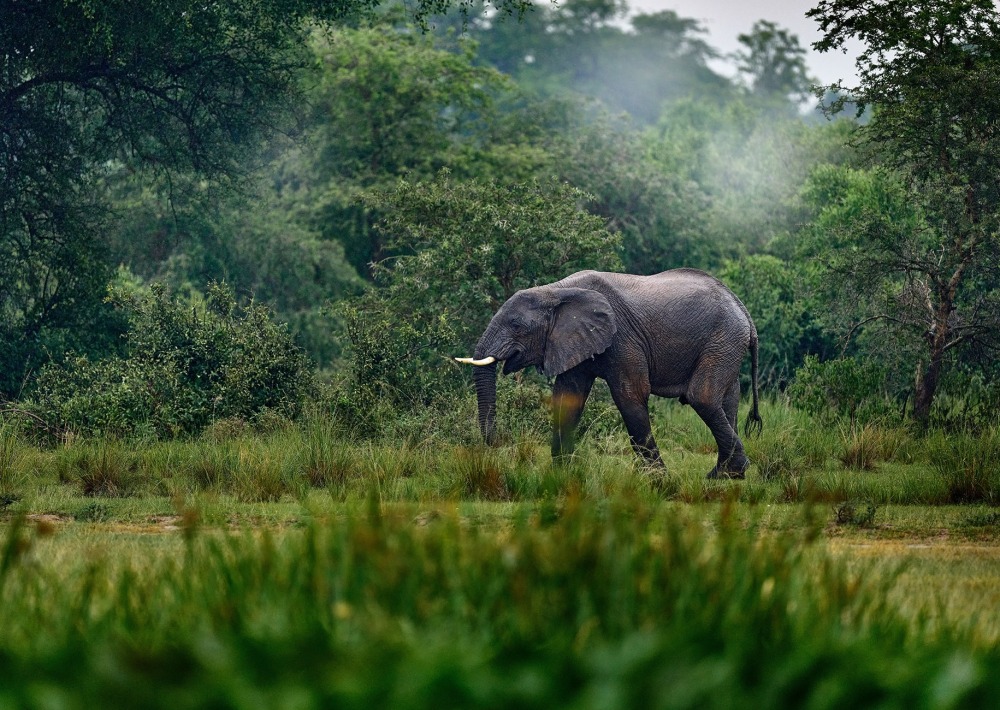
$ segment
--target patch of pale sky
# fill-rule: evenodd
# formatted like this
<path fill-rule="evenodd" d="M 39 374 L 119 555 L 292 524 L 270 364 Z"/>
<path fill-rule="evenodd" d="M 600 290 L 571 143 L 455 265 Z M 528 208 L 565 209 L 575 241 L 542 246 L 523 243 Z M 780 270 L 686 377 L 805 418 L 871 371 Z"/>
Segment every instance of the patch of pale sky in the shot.
<path fill-rule="evenodd" d="M 815 6 L 815 0 L 626 0 L 633 14 L 673 10 L 680 16 L 699 20 L 708 33 L 706 38 L 709 44 L 724 54 L 730 54 L 739 49 L 738 35 L 748 33 L 757 20 L 769 20 L 797 35 L 801 45 L 807 50 L 806 61 L 812 75 L 824 86 L 842 79 L 845 86 L 855 85 L 857 78 L 854 61 L 861 45 L 853 45 L 847 54 L 836 51 L 819 53 L 810 46 L 821 38 L 818 23 L 805 16 L 806 11 Z M 735 64 L 730 60 L 716 63 L 713 68 L 729 77 L 735 75 Z"/>

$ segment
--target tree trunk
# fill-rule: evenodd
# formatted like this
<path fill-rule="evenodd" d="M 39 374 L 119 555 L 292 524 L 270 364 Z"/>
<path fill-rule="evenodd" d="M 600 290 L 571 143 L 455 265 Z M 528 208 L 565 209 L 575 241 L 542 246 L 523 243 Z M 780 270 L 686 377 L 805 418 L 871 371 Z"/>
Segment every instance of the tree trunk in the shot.
<path fill-rule="evenodd" d="M 932 352 L 929 364 L 918 369 L 915 387 L 915 396 L 913 416 L 921 425 L 926 426 L 929 420 L 930 410 L 937 390 L 943 363 L 943 352 L 937 353 Z"/>
<path fill-rule="evenodd" d="M 953 276 L 946 288 L 941 289 L 940 303 L 934 312 L 933 326 L 927 337 L 929 348 L 929 359 L 926 367 L 918 368 L 915 386 L 915 397 L 913 413 L 915 419 L 924 427 L 928 424 L 931 407 L 938 387 L 951 331 L 949 322 L 954 306 L 954 298 L 963 269 L 959 268 Z"/>

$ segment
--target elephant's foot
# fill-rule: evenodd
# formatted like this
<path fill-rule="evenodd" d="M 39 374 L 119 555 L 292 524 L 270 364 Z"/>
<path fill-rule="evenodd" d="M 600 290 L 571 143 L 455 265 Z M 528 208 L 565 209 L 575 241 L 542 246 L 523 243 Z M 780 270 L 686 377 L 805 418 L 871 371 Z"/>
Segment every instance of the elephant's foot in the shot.
<path fill-rule="evenodd" d="M 721 470 L 717 467 L 714 467 L 707 475 L 707 479 L 740 480 L 745 479 L 745 471 L 740 471 L 742 472 Z"/>
<path fill-rule="evenodd" d="M 720 479 L 741 480 L 745 479 L 746 470 L 750 467 L 750 461 L 744 456 L 738 459 L 735 457 L 723 463 L 717 464 L 707 475 L 707 479 Z"/>

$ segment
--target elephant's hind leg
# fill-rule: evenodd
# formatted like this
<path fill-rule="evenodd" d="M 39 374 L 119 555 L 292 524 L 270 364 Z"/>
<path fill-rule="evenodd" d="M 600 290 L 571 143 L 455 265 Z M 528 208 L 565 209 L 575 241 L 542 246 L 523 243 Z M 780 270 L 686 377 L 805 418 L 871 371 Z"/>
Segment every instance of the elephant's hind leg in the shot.
<path fill-rule="evenodd" d="M 695 389 L 689 390 L 688 397 L 691 405 L 711 430 L 718 446 L 718 459 L 716 465 L 708 474 L 708 478 L 743 478 L 749 463 L 736 429 L 736 418 L 740 393 L 738 379 L 733 379 L 722 394 L 718 388 L 707 384 Z"/>

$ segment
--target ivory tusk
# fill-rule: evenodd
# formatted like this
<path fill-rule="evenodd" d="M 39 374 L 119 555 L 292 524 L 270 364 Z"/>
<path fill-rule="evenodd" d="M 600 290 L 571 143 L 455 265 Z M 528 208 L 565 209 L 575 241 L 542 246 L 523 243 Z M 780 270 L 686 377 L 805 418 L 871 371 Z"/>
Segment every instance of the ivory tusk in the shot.
<path fill-rule="evenodd" d="M 484 366 L 492 364 L 496 361 L 496 357 L 490 356 L 479 360 L 471 358 L 453 358 L 459 363 L 477 366 Z"/>

